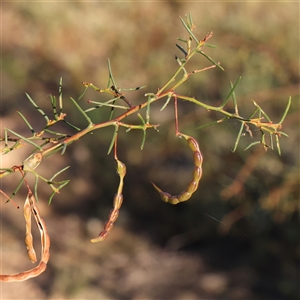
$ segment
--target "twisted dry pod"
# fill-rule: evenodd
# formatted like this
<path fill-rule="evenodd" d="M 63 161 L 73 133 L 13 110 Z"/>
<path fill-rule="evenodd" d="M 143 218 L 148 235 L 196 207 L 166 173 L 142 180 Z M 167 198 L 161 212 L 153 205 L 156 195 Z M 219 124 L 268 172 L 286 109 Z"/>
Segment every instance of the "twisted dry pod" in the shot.
<path fill-rule="evenodd" d="M 159 193 L 161 197 L 161 198 L 164 202 L 168 202 L 174 205 L 179 203 L 180 202 L 187 201 L 197 189 L 200 180 L 202 175 L 202 165 L 203 159 L 199 146 L 197 142 L 194 138 L 187 135 L 181 134 L 177 135 L 180 137 L 184 137 L 186 140 L 190 148 L 193 152 L 193 158 L 195 167 L 194 168 L 193 174 L 193 178 L 188 185 L 186 189 L 178 195 L 173 196 L 168 193 L 163 191 L 157 186 L 153 183 L 152 183 L 154 187 Z"/>
<path fill-rule="evenodd" d="M 0 275 L 0 281 L 9 282 L 19 281 L 23 281 L 28 279 L 39 275 L 45 271 L 50 255 L 49 251 L 50 245 L 50 238 L 48 234 L 46 225 L 44 221 L 40 216 L 39 210 L 36 204 L 36 201 L 31 191 L 29 191 L 25 202 L 24 209 L 24 215 L 26 222 L 26 232 L 25 243 L 28 251 L 28 255 L 31 261 L 34 262 L 36 261 L 35 251 L 34 251 L 32 243 L 31 226 L 29 219 L 31 218 L 31 213 L 33 214 L 38 228 L 40 232 L 41 240 L 41 256 L 40 263 L 35 267 L 27 271 L 22 272 L 17 274 L 7 275 Z"/>
<path fill-rule="evenodd" d="M 123 201 L 123 197 L 122 193 L 123 187 L 123 181 L 126 174 L 126 165 L 117 159 L 117 172 L 120 178 L 120 180 L 118 190 L 114 197 L 114 201 L 113 208 L 110 213 L 108 221 L 105 223 L 104 230 L 100 232 L 99 236 L 93 239 L 91 239 L 91 242 L 94 243 L 102 241 L 106 239 L 113 226 L 119 215 L 119 211 Z"/>
<path fill-rule="evenodd" d="M 33 247 L 33 237 L 31 231 L 31 223 L 32 209 L 29 201 L 29 197 L 27 197 L 25 202 L 24 205 L 24 216 L 26 225 L 26 229 L 25 242 L 29 258 L 32 263 L 35 263 L 37 260 L 35 251 Z"/>

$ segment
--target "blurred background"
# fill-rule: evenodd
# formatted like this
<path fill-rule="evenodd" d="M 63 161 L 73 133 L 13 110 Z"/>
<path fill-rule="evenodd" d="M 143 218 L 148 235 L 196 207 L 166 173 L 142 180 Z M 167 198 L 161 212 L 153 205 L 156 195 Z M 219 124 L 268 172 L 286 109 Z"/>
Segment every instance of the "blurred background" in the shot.
<path fill-rule="evenodd" d="M 46 159 L 37 170 L 47 179 L 66 165 L 72 167 L 59 178 L 72 180 L 48 207 L 47 200 L 51 192 L 48 186 L 41 183 L 39 189 L 39 208 L 48 226 L 51 238 L 51 257 L 46 272 L 36 278 L 20 283 L 0 283 L 0 299 L 238 299 L 299 299 L 299 15 L 299 2 L 237 2 L 233 3 L 185 2 L 42 2 L 2 2 L 1 137 L 6 127 L 30 137 L 28 128 L 16 112 L 20 110 L 38 132 L 44 125 L 44 120 L 24 96 L 26 91 L 45 112 L 51 113 L 49 94 L 58 95 L 59 78 L 63 77 L 63 97 L 68 120 L 83 129 L 86 124 L 69 101 L 70 97 L 77 99 L 84 89 L 81 81 L 88 81 L 104 89 L 108 81 L 107 61 L 109 57 L 118 87 L 125 88 L 146 85 L 145 89 L 124 94 L 135 105 L 145 102 L 145 92 L 154 92 L 166 82 L 178 67 L 173 56 L 182 54 L 175 46 L 178 37 L 188 37 L 178 17 L 191 12 L 196 28 L 195 35 L 201 40 L 210 30 L 215 33 L 209 43 L 216 45 L 216 49 L 205 48 L 205 52 L 224 67 L 225 72 L 215 69 L 194 75 L 180 88 L 180 92 L 214 106 L 220 105 L 230 90 L 230 83 L 243 76 L 236 90 L 240 114 L 247 117 L 254 111 L 253 99 L 259 104 L 275 123 L 280 120 L 290 95 L 292 99 L 291 108 L 282 128 L 289 136 L 280 138 L 282 155 L 271 150 L 266 153 L 259 146 L 243 151 L 253 140 L 246 134 L 241 140 L 236 153 L 232 153 L 240 122 L 231 121 L 201 129 L 196 128 L 222 117 L 189 103 L 179 103 L 179 124 L 181 132 L 191 135 L 198 140 L 204 157 L 203 174 L 198 190 L 189 201 L 175 206 L 163 202 L 151 185 L 151 181 L 172 194 L 178 194 L 186 188 L 192 174 L 191 154 L 185 142 L 175 138 L 172 104 L 160 113 L 163 102 L 155 103 L 151 111 L 153 123 L 160 123 L 160 131 L 148 130 L 144 151 L 140 150 L 142 136 L 140 131 L 119 132 L 118 157 L 127 165 L 124 192 L 124 202 L 114 228 L 105 243 L 91 244 L 90 239 L 97 236 L 102 229 L 110 211 L 118 184 L 113 155 L 106 155 L 113 132 L 111 128 L 100 130 L 69 146 L 63 157 L 58 153 Z M 24 243 L 25 226 L 22 211 L 5 202 L 1 194 L 1 274 L 12 274 L 31 268 Z M 1 156 L 1 167 L 20 165 L 33 149 L 26 147 Z M 10 195 L 19 181 L 21 174 L 13 174 L 2 179 L 1 189 Z M 88 107 L 86 100 L 105 101 L 108 97 L 90 90 L 81 101 L 84 107 Z M 188 67 L 190 71 L 209 66 L 209 62 L 199 54 Z M 109 116 L 109 110 L 92 112 L 93 120 L 100 122 Z M 21 207 L 27 193 L 24 187 L 14 199 Z M 73 131 L 59 124 L 58 131 Z M 259 131 L 253 131 L 254 138 L 259 138 Z M 38 250 L 38 232 L 34 231 Z"/>

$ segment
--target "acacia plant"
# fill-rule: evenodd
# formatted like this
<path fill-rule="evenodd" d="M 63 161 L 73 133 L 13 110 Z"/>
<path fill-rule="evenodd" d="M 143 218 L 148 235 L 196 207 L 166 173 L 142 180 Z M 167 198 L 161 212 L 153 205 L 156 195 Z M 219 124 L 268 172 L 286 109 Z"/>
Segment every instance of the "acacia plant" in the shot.
<path fill-rule="evenodd" d="M 40 215 L 36 199 L 38 199 L 38 184 L 41 179 L 50 186 L 52 192 L 48 199 L 49 205 L 54 197 L 70 180 L 56 181 L 56 177 L 69 167 L 64 168 L 53 175 L 50 179 L 46 179 L 37 172 L 37 167 L 47 158 L 59 151 L 62 155 L 67 151 L 69 146 L 91 132 L 110 126 L 115 129 L 108 150 L 108 154 L 113 153 L 116 164 L 117 173 L 120 179 L 118 188 L 113 201 L 113 208 L 103 229 L 98 236 L 90 241 L 94 243 L 105 240 L 117 219 L 123 200 L 122 192 L 126 170 L 125 164 L 118 159 L 118 133 L 120 127 L 124 127 L 127 131 L 134 130 L 142 131 L 141 151 L 143 149 L 146 138 L 147 131 L 153 129 L 158 132 L 159 124 L 151 123 L 151 105 L 158 101 L 164 101 L 160 110 L 165 109 L 167 105 L 174 105 L 175 136 L 184 139 L 193 153 L 194 169 L 192 173 L 192 178 L 186 189 L 178 195 L 174 196 L 161 190 L 157 185 L 153 184 L 163 201 L 175 204 L 188 200 L 196 190 L 202 175 L 202 165 L 203 159 L 198 142 L 194 138 L 183 133 L 179 130 L 178 117 L 178 101 L 188 101 L 209 111 L 214 111 L 224 116 L 213 123 L 220 123 L 232 118 L 240 122 L 240 129 L 237 135 L 234 150 L 236 150 L 241 137 L 245 130 L 251 137 L 252 133 L 251 128 L 256 127 L 261 133 L 260 139 L 249 144 L 248 148 L 258 144 L 262 145 L 265 150 L 276 147 L 280 155 L 280 146 L 279 139 L 282 135 L 287 136 L 281 129 L 291 103 L 290 99 L 279 123 L 273 123 L 264 110 L 255 101 L 253 113 L 246 117 L 239 114 L 238 106 L 234 91 L 239 82 L 240 78 L 232 85 L 228 95 L 220 106 L 212 106 L 204 103 L 200 100 L 178 93 L 178 87 L 182 85 L 192 76 L 216 67 L 224 71 L 220 64 L 216 62 L 204 52 L 204 47 L 215 47 L 207 42 L 212 36 L 212 32 L 208 33 L 201 41 L 194 34 L 194 26 L 191 15 L 187 15 L 181 22 L 187 32 L 187 39 L 179 38 L 180 44 L 175 45 L 181 52 L 181 57 L 175 57 L 179 67 L 156 92 L 145 92 L 145 98 L 139 105 L 132 105 L 125 95 L 124 91 L 128 90 L 119 88 L 114 79 L 109 60 L 108 65 L 109 80 L 106 88 L 100 88 L 89 82 L 83 82 L 84 90 L 77 100 L 71 97 L 70 100 L 85 119 L 87 124 L 85 128 L 79 128 L 67 120 L 62 93 L 62 79 L 60 80 L 58 97 L 50 96 L 53 116 L 49 117 L 27 93 L 26 96 L 36 111 L 44 117 L 45 121 L 44 128 L 37 132 L 21 112 L 17 112 L 28 127 L 28 136 L 22 135 L 8 128 L 4 129 L 3 135 L 0 139 L 2 144 L 1 153 L 4 155 L 21 147 L 29 146 L 33 147 L 28 157 L 24 159 L 22 164 L 0 169 L 0 177 L 8 176 L 18 171 L 21 176 L 21 180 L 10 196 L 7 191 L 0 190 L 3 196 L 17 207 L 13 198 L 24 183 L 28 192 L 24 205 L 24 213 L 26 234 L 25 241 L 29 258 L 34 264 L 37 260 L 33 244 L 33 237 L 31 231 L 31 216 L 33 215 L 41 236 L 41 255 L 39 265 L 29 270 L 11 275 L 0 275 L 1 281 L 20 281 L 37 276 L 45 270 L 50 256 L 49 252 L 50 240 L 45 222 Z M 88 101 L 92 106 L 85 110 L 81 107 L 80 102 L 88 89 L 92 89 L 97 93 L 106 93 L 111 95 L 111 99 L 103 102 Z M 89 112 L 100 109 L 107 106 L 111 108 L 111 112 L 106 121 L 100 123 L 90 118 Z M 189 64 L 195 55 L 201 55 L 211 64 L 207 67 L 202 69 L 190 69 L 193 64 Z M 54 131 L 52 126 L 59 122 L 63 122 L 77 132 L 72 135 Z M 26 177 L 29 172 L 35 176 L 35 183 L 32 188 L 27 182 Z M 128 116 L 136 116 L 137 124 L 131 124 L 127 122 Z M 234 112 L 230 112 L 227 103 L 233 100 Z M 137 90 L 145 87 L 130 88 L 129 90 Z M 114 116 L 115 112 L 120 112 L 118 116 Z M 207 126 L 212 124 L 204 124 L 201 126 Z"/>

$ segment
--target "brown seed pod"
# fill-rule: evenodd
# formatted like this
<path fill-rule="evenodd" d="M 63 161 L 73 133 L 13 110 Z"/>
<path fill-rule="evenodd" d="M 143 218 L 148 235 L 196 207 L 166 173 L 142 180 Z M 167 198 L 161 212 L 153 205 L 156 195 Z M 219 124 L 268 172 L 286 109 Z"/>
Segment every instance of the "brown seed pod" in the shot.
<path fill-rule="evenodd" d="M 41 258 L 39 264 L 35 267 L 29 270 L 20 273 L 9 275 L 0 275 L 0 281 L 9 282 L 19 281 L 23 281 L 28 279 L 39 275 L 44 272 L 47 266 L 50 256 L 49 247 L 50 249 L 50 237 L 49 237 L 46 225 L 43 219 L 41 218 L 39 210 L 37 206 L 36 201 L 30 189 L 27 196 L 24 214 L 26 222 L 26 226 L 28 226 L 28 218 L 30 217 L 30 213 L 28 213 L 28 204 L 30 205 L 31 211 L 35 219 L 38 228 L 40 232 L 41 242 Z M 26 241 L 26 245 L 29 251 L 33 251 L 32 242 L 29 237 Z M 28 252 L 29 257 L 33 262 L 34 258 L 31 252 Z M 29 227 L 25 229 L 29 230 Z"/>
<path fill-rule="evenodd" d="M 120 180 L 118 190 L 114 197 L 114 205 L 109 215 L 108 221 L 105 223 L 104 228 L 96 238 L 90 240 L 93 244 L 94 243 L 102 241 L 106 239 L 110 231 L 112 230 L 113 226 L 117 219 L 119 215 L 119 211 L 123 201 L 122 188 L 123 190 L 123 181 L 126 174 L 126 168 L 125 164 L 118 160 L 117 161 L 117 172 L 120 178 Z"/>
<path fill-rule="evenodd" d="M 152 184 L 154 187 L 159 193 L 161 197 L 161 198 L 164 202 L 168 202 L 175 205 L 181 202 L 186 201 L 191 197 L 193 193 L 197 190 L 199 182 L 202 176 L 202 165 L 203 159 L 199 146 L 197 142 L 194 138 L 187 135 L 181 134 L 177 135 L 185 138 L 190 148 L 193 152 L 193 158 L 195 167 L 193 173 L 193 177 L 192 179 L 185 190 L 178 195 L 173 196 L 168 193 L 161 190 L 158 186 L 153 183 Z"/>
<path fill-rule="evenodd" d="M 33 237 L 31 231 L 31 216 L 32 216 L 31 212 L 32 212 L 28 196 L 24 204 L 24 216 L 26 225 L 26 229 L 25 242 L 29 258 L 32 263 L 35 263 L 37 260 L 35 251 L 33 247 Z"/>

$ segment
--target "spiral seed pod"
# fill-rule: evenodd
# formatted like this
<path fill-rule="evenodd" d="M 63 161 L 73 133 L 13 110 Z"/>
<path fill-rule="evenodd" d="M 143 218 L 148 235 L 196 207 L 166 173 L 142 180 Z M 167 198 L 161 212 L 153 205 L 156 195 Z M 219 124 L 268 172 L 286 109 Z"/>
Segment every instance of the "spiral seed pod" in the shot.
<path fill-rule="evenodd" d="M 185 190 L 178 195 L 173 196 L 168 193 L 161 190 L 158 186 L 153 183 L 152 184 L 157 191 L 160 194 L 162 201 L 170 203 L 174 205 L 188 200 L 197 189 L 199 184 L 199 182 L 202 176 L 202 167 L 203 159 L 199 146 L 197 142 L 194 138 L 187 135 L 181 134 L 177 135 L 185 138 L 190 148 L 193 152 L 193 159 L 195 167 L 193 173 L 193 177 L 192 179 Z"/>
<path fill-rule="evenodd" d="M 110 231 L 112 230 L 113 226 L 117 219 L 119 215 L 119 211 L 121 207 L 123 200 L 122 190 L 123 188 L 123 181 L 126 174 L 126 168 L 125 164 L 118 160 L 117 161 L 117 172 L 120 178 L 120 180 L 118 190 L 114 197 L 113 208 L 110 213 L 109 216 L 108 221 L 105 223 L 103 231 L 100 232 L 99 236 L 93 239 L 91 239 L 91 242 L 94 243 L 102 241 L 106 239 Z"/>

